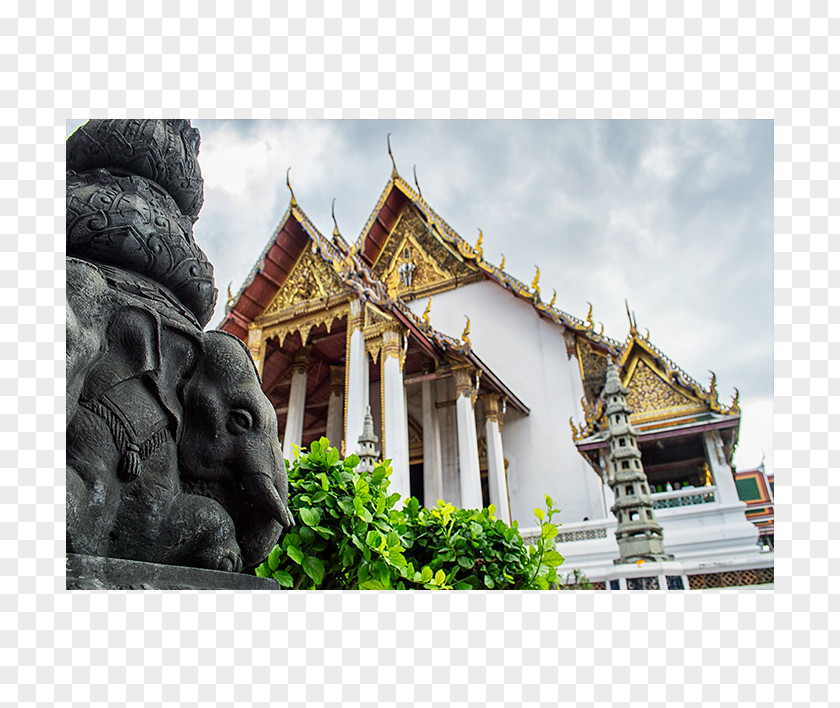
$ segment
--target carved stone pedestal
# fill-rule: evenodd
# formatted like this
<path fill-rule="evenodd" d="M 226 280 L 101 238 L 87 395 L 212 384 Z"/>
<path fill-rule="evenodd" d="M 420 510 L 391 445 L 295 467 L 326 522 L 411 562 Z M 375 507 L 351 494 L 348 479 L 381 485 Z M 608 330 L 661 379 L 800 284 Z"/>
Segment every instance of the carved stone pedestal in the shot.
<path fill-rule="evenodd" d="M 278 590 L 279 586 L 274 580 L 237 573 L 207 570 L 203 569 L 76 554 L 68 554 L 66 564 L 66 589 L 71 590 Z"/>

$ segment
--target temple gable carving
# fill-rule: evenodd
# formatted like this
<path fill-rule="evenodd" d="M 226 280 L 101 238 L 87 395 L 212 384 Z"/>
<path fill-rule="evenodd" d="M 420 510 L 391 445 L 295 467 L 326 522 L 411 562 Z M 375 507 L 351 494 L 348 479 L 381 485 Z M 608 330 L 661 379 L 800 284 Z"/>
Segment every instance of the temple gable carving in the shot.
<path fill-rule="evenodd" d="M 386 286 L 390 295 L 408 300 L 449 289 L 459 280 L 478 273 L 474 267 L 466 263 L 452 250 L 435 237 L 414 208 L 405 208 L 373 267 L 373 272 Z"/>
<path fill-rule="evenodd" d="M 312 253 L 309 248 L 305 248 L 285 282 L 266 309 L 263 314 L 272 314 L 300 304 L 315 301 L 346 292 L 347 288 L 335 272 L 331 265 L 318 256 Z"/>

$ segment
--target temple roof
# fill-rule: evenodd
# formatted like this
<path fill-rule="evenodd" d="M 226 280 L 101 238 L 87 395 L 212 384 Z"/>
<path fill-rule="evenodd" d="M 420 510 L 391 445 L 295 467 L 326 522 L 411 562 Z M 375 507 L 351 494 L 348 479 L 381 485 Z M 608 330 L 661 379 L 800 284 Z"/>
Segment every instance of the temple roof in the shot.
<path fill-rule="evenodd" d="M 349 248 L 337 230 L 331 239 L 324 238 L 292 196 L 287 210 L 237 294 L 229 296 L 224 319 L 218 327 L 236 335 L 247 342 L 250 325 L 257 319 L 271 313 L 273 307 L 282 308 L 295 303 L 294 299 L 280 302 L 276 300 L 305 259 L 313 267 L 308 295 L 309 301 L 323 299 L 327 305 L 331 300 L 340 298 L 342 289 L 345 295 L 352 295 L 388 313 L 409 330 L 420 347 L 438 361 L 449 360 L 454 357 L 469 363 L 482 372 L 483 379 L 495 390 L 504 395 L 514 408 L 527 415 L 530 410 L 474 352 L 468 339 L 456 339 L 436 330 L 427 320 L 419 318 L 399 297 L 394 297 L 371 270 L 367 258 L 359 254 L 357 247 Z M 314 258 L 307 260 L 305 254 L 306 248 Z M 323 285 L 330 279 L 332 287 Z"/>

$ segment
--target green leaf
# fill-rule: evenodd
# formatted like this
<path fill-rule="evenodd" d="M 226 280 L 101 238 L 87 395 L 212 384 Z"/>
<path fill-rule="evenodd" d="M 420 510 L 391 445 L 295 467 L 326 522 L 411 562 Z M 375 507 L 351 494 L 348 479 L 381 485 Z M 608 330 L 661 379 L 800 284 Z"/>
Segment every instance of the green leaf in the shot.
<path fill-rule="evenodd" d="M 325 571 L 322 561 L 315 557 L 311 556 L 307 556 L 303 561 L 302 566 L 305 573 L 318 585 L 322 582 Z"/>
<path fill-rule="evenodd" d="M 270 570 L 267 563 L 262 563 L 255 568 L 255 575 L 258 577 L 270 577 L 271 575 Z"/>
<path fill-rule="evenodd" d="M 356 513 L 355 504 L 351 497 L 345 497 L 338 500 L 338 504 L 342 511 L 351 516 Z"/>
<path fill-rule="evenodd" d="M 541 508 L 535 508 L 534 511 L 535 516 L 542 522 L 543 521 L 545 517 L 545 513 L 544 512 Z"/>
<path fill-rule="evenodd" d="M 318 476 L 321 486 L 323 490 L 328 490 L 329 488 L 329 483 L 327 478 L 325 474 L 321 472 Z"/>
<path fill-rule="evenodd" d="M 422 567 L 421 578 L 424 583 L 427 583 L 432 580 L 433 576 L 433 570 L 428 566 Z"/>
<path fill-rule="evenodd" d="M 483 535 L 483 530 L 480 524 L 474 522 L 470 522 L 470 527 L 473 537 L 478 537 Z"/>
<path fill-rule="evenodd" d="M 340 455 L 339 451 L 335 448 L 330 448 L 327 457 L 327 465 L 331 467 L 337 463 L 339 459 Z"/>
<path fill-rule="evenodd" d="M 310 446 L 310 454 L 313 455 L 317 455 L 320 453 L 321 449 L 320 442 L 318 441 L 313 441 L 311 445 Z"/>
<path fill-rule="evenodd" d="M 542 563 L 553 568 L 562 564 L 565 559 L 558 551 L 552 550 L 545 553 L 542 559 Z"/>
<path fill-rule="evenodd" d="M 301 564 L 304 559 L 305 555 L 301 549 L 295 546 L 291 546 L 286 549 L 287 554 L 295 563 Z"/>
<path fill-rule="evenodd" d="M 484 578 L 484 583 L 487 588 L 492 589 L 496 586 L 493 579 L 490 575 L 485 573 Z"/>
<path fill-rule="evenodd" d="M 382 590 L 387 589 L 380 580 L 372 578 L 368 579 L 363 582 L 359 583 L 358 588 L 361 590 Z"/>
<path fill-rule="evenodd" d="M 329 528 L 321 526 L 316 526 L 313 530 L 320 536 L 325 539 L 327 539 L 335 536 L 335 532 Z"/>
<path fill-rule="evenodd" d="M 558 530 L 557 526 L 553 524 L 548 523 L 543 525 L 541 532 L 541 538 L 546 540 L 551 539 L 557 536 Z"/>
<path fill-rule="evenodd" d="M 271 575 L 282 587 L 292 587 L 294 583 L 293 578 L 289 573 L 281 570 L 277 570 Z"/>
<path fill-rule="evenodd" d="M 473 567 L 475 564 L 475 560 L 476 559 L 464 556 L 459 556 L 457 560 L 460 566 L 468 569 Z"/>
<path fill-rule="evenodd" d="M 301 508 L 299 512 L 300 517 L 304 524 L 310 527 L 314 527 L 317 526 L 320 520 L 320 511 L 316 508 L 311 509 L 305 508 Z"/>
<path fill-rule="evenodd" d="M 442 569 L 438 570 L 434 577 L 434 583 L 439 586 L 441 586 L 445 583 L 446 575 Z"/>
<path fill-rule="evenodd" d="M 346 469 L 352 469 L 359 465 L 360 460 L 359 456 L 355 454 L 352 454 L 348 457 L 346 457 L 343 463 L 343 467 Z"/>
<path fill-rule="evenodd" d="M 271 571 L 276 571 L 280 564 L 280 559 L 282 551 L 279 545 L 275 545 L 268 557 L 267 560 L 268 565 Z"/>

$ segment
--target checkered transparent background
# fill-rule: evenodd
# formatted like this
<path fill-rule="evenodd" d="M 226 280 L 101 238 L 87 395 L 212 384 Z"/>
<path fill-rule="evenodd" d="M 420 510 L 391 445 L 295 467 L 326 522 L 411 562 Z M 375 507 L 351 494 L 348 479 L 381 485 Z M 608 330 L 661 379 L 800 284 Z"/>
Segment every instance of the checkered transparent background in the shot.
<path fill-rule="evenodd" d="M 566 2 L 312 2 L 21 2 L 0 4 L 0 91 L 2 256 L 0 262 L 2 348 L 0 454 L 3 459 L 0 590 L 0 705 L 256 705 L 481 705 L 826 705 L 839 702 L 827 669 L 838 664 L 838 612 L 829 606 L 829 579 L 839 568 L 828 543 L 840 536 L 830 513 L 840 487 L 830 483 L 829 431 L 838 428 L 837 383 L 837 256 L 829 250 L 829 233 L 837 233 L 837 195 L 828 188 L 838 178 L 838 56 L 829 54 L 829 37 L 840 34 L 827 2 L 707 2 L 692 4 L 689 17 L 671 17 L 664 2 L 581 2 L 578 17 L 564 15 Z M 71 118 L 130 115 L 206 117 L 774 117 L 776 138 L 775 453 L 777 501 L 776 593 L 742 590 L 665 594 L 552 593 L 67 593 L 64 588 L 64 120 Z"/>

